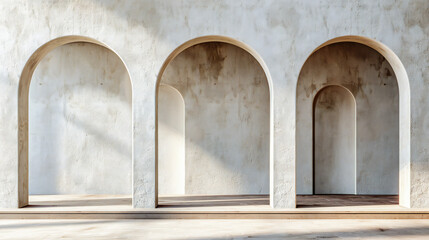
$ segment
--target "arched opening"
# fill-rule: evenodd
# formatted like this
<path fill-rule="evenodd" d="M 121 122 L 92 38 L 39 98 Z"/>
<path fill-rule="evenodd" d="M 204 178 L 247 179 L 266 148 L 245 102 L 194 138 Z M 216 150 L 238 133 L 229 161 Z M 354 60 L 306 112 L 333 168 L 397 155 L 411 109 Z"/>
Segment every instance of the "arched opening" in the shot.
<path fill-rule="evenodd" d="M 410 103 L 409 86 L 406 71 L 397 56 L 386 46 L 372 39 L 356 36 L 345 36 L 328 41 L 313 51 L 306 61 L 301 70 L 297 84 L 296 119 L 297 195 L 314 194 L 313 155 L 317 154 L 311 146 L 314 140 L 313 123 L 313 99 L 322 88 L 331 85 L 339 85 L 351 92 L 356 102 L 356 194 L 368 196 L 367 199 L 359 197 L 360 203 L 346 202 L 336 199 L 332 202 L 348 205 L 359 204 L 368 200 L 368 204 L 379 203 L 384 196 L 389 203 L 397 201 L 396 197 L 399 193 L 399 203 L 403 206 L 409 206 L 409 187 Z M 306 196 L 298 196 L 298 205 L 305 205 Z"/>
<path fill-rule="evenodd" d="M 208 36 L 191 40 L 180 46 L 168 57 L 162 68 L 158 77 L 156 99 L 156 139 L 157 183 L 156 204 L 162 206 L 181 205 L 186 204 L 192 206 L 192 202 L 199 204 L 203 201 L 205 206 L 224 206 L 254 204 L 269 204 L 268 194 L 270 190 L 270 177 L 272 113 L 272 102 L 270 78 L 265 65 L 257 54 L 246 45 L 233 39 L 219 36 Z M 161 115 L 163 110 L 162 97 L 162 89 L 163 85 L 169 85 L 183 96 L 185 111 L 185 145 L 184 190 L 182 196 L 166 197 L 171 193 L 161 191 L 163 182 L 162 175 L 172 175 L 165 172 L 167 168 L 162 166 L 162 143 L 167 141 L 162 138 L 171 138 L 162 134 Z"/>
<path fill-rule="evenodd" d="M 36 195 L 30 198 L 30 205 L 49 205 L 60 206 L 64 203 L 89 206 L 112 204 L 131 204 L 132 182 L 132 89 L 129 73 L 121 58 L 107 46 L 93 39 L 79 36 L 65 36 L 51 41 L 40 47 L 30 58 L 25 65 L 20 79 L 18 97 L 18 145 L 19 207 L 29 205 L 29 193 Z"/>
<path fill-rule="evenodd" d="M 158 103 L 158 135 L 159 133 L 158 142 L 159 146 L 158 151 L 158 163 L 159 169 L 158 182 L 159 194 L 164 195 L 180 195 L 185 194 L 185 102 L 180 92 L 172 86 L 164 84 L 161 84 L 159 88 Z"/>
<path fill-rule="evenodd" d="M 313 190 L 314 194 L 356 194 L 356 153 L 356 104 L 353 95 L 344 87 L 334 85 L 330 85 L 320 90 L 315 96 L 313 106 L 313 169 Z"/>

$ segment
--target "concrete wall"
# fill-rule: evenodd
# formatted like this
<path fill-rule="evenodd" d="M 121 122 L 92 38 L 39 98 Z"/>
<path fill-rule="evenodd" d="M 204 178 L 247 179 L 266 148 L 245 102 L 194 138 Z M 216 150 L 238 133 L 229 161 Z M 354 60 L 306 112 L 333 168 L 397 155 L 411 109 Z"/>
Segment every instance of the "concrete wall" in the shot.
<path fill-rule="evenodd" d="M 325 47 L 314 53 L 305 63 L 300 74 L 297 87 L 297 188 L 298 194 L 312 194 L 312 153 L 311 149 L 312 141 L 312 105 L 315 94 L 323 87 L 329 85 L 339 85 L 348 89 L 353 95 L 356 100 L 357 111 L 356 116 L 356 176 L 357 194 L 397 194 L 399 181 L 399 136 L 398 89 L 397 79 L 391 67 L 384 57 L 371 48 L 355 43 L 337 43 Z M 348 172 L 344 171 L 344 178 L 348 179 Z"/>
<path fill-rule="evenodd" d="M 131 147 L 132 139 L 131 92 L 130 80 L 126 68 L 118 57 L 109 50 L 103 47 L 87 43 L 75 43 L 62 46 L 50 52 L 40 63 L 34 73 L 30 88 L 30 100 L 29 112 L 30 116 L 29 163 L 30 171 L 29 186 L 30 194 L 131 194 L 132 187 L 131 183 L 132 169 Z"/>
<path fill-rule="evenodd" d="M 267 80 L 264 71 L 255 59 L 247 52 L 233 45 L 222 43 L 205 43 L 188 48 L 176 57 L 167 68 L 160 82 L 173 86 L 181 92 L 185 101 L 186 117 L 186 147 L 185 194 L 232 194 L 269 193 L 269 92 Z"/>
<path fill-rule="evenodd" d="M 342 87 L 333 85 L 324 88 L 318 92 L 314 100 L 314 141 L 314 194 L 356 194 L 356 104 L 353 95 L 346 89 Z"/>
<path fill-rule="evenodd" d="M 106 44 L 122 58 L 128 67 L 133 84 L 133 159 L 133 206 L 138 207 L 155 207 L 155 96 L 158 73 L 168 56 L 180 45 L 194 38 L 210 35 L 226 36 L 246 45 L 263 60 L 269 72 L 272 90 L 273 124 L 271 204 L 275 207 L 295 207 L 295 154 L 300 146 L 295 144 L 296 118 L 296 85 L 301 68 L 312 51 L 325 42 L 341 36 L 354 35 L 340 40 L 361 42 L 375 48 L 387 58 L 398 77 L 400 95 L 401 163 L 401 202 L 407 207 L 429 207 L 429 153 L 427 149 L 429 120 L 429 40 L 429 4 L 428 0 L 344 1 L 302 1 L 294 0 L 274 1 L 236 0 L 203 1 L 191 0 L 182 1 L 172 0 L 159 1 L 151 0 L 136 1 L 122 0 L 75 0 L 54 2 L 18 0 L 4 0 L 0 6 L 0 78 L 0 166 L 0 206 L 17 207 L 22 184 L 18 186 L 20 163 L 16 157 L 24 152 L 25 144 L 18 142 L 18 129 L 26 130 L 18 121 L 18 111 L 19 102 L 17 95 L 25 89 L 28 85 L 27 76 L 32 73 L 23 70 L 26 65 L 30 70 L 33 62 L 26 63 L 39 47 L 51 40 L 70 35 L 86 36 Z"/>
<path fill-rule="evenodd" d="M 164 195 L 185 194 L 185 105 L 184 100 L 179 92 L 175 88 L 164 84 L 160 86 L 158 94 L 158 144 L 159 148 L 158 157 L 158 193 Z"/>

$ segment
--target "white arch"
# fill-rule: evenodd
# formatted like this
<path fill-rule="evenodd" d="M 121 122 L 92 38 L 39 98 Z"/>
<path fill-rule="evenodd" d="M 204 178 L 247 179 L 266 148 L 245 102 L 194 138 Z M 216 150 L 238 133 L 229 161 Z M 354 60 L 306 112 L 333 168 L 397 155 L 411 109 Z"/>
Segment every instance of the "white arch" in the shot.
<path fill-rule="evenodd" d="M 157 79 L 155 91 L 155 100 L 156 104 L 155 109 L 155 143 L 156 141 L 155 150 L 155 171 L 157 176 L 158 171 L 158 100 L 158 94 L 159 88 L 163 74 L 167 67 L 180 53 L 189 48 L 197 44 L 213 42 L 218 42 L 230 44 L 240 48 L 244 50 L 254 57 L 259 64 L 262 68 L 266 76 L 268 84 L 269 89 L 270 103 L 270 142 L 269 146 L 270 170 L 270 204 L 272 207 L 274 195 L 273 185 L 273 165 L 273 132 L 274 128 L 273 107 L 273 85 L 271 76 L 267 66 L 260 55 L 252 48 L 248 45 L 238 40 L 229 37 L 217 35 L 211 35 L 199 37 L 189 40 L 178 47 L 170 54 L 164 62 L 159 72 Z M 158 203 L 158 184 L 156 180 L 155 187 L 155 207 Z M 156 175 L 155 179 L 157 179 Z"/>
<path fill-rule="evenodd" d="M 410 88 L 408 76 L 404 66 L 397 55 L 388 47 L 382 43 L 373 39 L 361 36 L 350 35 L 348 36 L 343 36 L 331 39 L 325 42 L 313 50 L 311 53 L 302 65 L 303 68 L 309 58 L 320 49 L 328 45 L 335 44 L 333 43 L 348 42 L 359 43 L 367 46 L 375 50 L 387 60 L 391 66 L 397 79 L 399 94 L 399 166 L 400 170 L 399 175 L 399 205 L 406 207 L 410 207 L 410 141 L 411 118 L 410 111 Z M 296 91 L 298 90 L 299 82 L 299 78 L 296 87 Z"/>
<path fill-rule="evenodd" d="M 22 207 L 28 205 L 28 150 L 29 146 L 28 142 L 29 104 L 29 90 L 33 74 L 38 65 L 48 53 L 56 48 L 66 44 L 75 43 L 92 43 L 106 48 L 114 53 L 120 60 L 126 69 L 130 80 L 131 90 L 133 90 L 131 78 L 128 68 L 122 58 L 111 48 L 104 43 L 88 37 L 82 36 L 71 35 L 69 36 L 65 36 L 54 39 L 46 43 L 40 47 L 30 56 L 23 69 L 20 77 L 18 91 L 18 207 Z"/>

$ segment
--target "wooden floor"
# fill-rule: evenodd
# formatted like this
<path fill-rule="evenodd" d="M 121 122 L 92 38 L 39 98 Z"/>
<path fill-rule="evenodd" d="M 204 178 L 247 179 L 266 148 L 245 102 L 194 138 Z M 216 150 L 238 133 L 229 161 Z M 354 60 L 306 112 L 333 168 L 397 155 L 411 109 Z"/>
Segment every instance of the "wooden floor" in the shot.
<path fill-rule="evenodd" d="M 308 208 L 331 207 L 353 207 L 372 206 L 376 206 L 393 207 L 399 204 L 399 198 L 397 195 L 391 196 L 393 195 L 302 195 L 297 197 L 297 208 Z"/>
<path fill-rule="evenodd" d="M 287 219 L 354 218 L 429 218 L 429 209 L 410 209 L 398 206 L 398 196 L 373 196 L 351 195 L 311 195 L 297 196 L 297 209 L 274 209 L 269 206 L 269 197 L 265 195 L 230 195 L 224 196 L 218 195 L 214 196 L 208 195 L 196 196 L 159 196 L 159 206 L 155 209 L 132 209 L 131 196 L 105 195 L 37 195 L 30 197 L 30 206 L 18 209 L 0 209 L 0 218 L 18 219 L 35 218 L 61 218 L 65 219 L 76 218 L 110 218 L 114 219 L 121 218 L 173 218 L 177 219 L 186 218 L 223 218 L 227 219 L 240 218 L 283 218 Z"/>
<path fill-rule="evenodd" d="M 243 209 L 265 208 L 269 207 L 269 195 L 188 195 L 186 196 L 160 196 L 159 199 L 158 209 Z M 104 207 L 109 208 L 115 207 L 116 208 L 126 209 L 131 208 L 132 201 L 131 196 L 115 195 L 35 195 L 30 197 L 30 205 L 22 209 L 33 209 L 44 208 L 53 209 L 55 208 L 70 209 L 78 207 L 90 209 L 95 208 L 99 209 Z M 370 195 L 297 195 L 297 208 L 346 207 L 379 206 L 388 207 L 396 207 L 399 203 L 398 196 Z"/>
<path fill-rule="evenodd" d="M 201 208 L 217 208 L 221 207 L 226 208 L 233 207 L 234 209 L 239 208 L 251 208 L 269 206 L 269 195 L 230 195 L 222 196 L 216 195 L 218 196 L 180 196 L 160 197 L 159 208 L 181 208 L 179 209 L 190 208 L 194 209 Z M 374 206 L 395 207 L 399 204 L 399 200 L 398 196 L 390 196 L 380 195 L 376 196 L 360 195 L 297 195 L 297 208 L 311 208 L 334 207 L 351 207 Z"/>

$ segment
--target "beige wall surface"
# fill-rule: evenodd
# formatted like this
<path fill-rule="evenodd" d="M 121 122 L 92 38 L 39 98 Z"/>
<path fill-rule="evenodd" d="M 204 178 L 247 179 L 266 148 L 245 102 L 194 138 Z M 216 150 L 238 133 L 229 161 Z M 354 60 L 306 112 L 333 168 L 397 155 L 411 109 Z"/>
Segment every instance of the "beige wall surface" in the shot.
<path fill-rule="evenodd" d="M 269 92 L 267 79 L 263 70 L 256 60 L 247 52 L 233 45 L 224 43 L 203 43 L 187 49 L 180 54 L 170 63 L 161 79 L 161 83 L 172 85 L 182 93 L 185 104 L 185 126 L 186 151 L 185 194 L 267 194 L 269 190 Z M 160 172 L 164 169 L 159 168 Z"/>
<path fill-rule="evenodd" d="M 132 138 L 131 91 L 130 81 L 126 68 L 115 54 L 103 47 L 87 43 L 75 43 L 62 46 L 49 53 L 39 64 L 34 74 L 30 88 L 29 125 L 30 138 L 29 153 L 29 186 L 30 194 L 131 194 L 132 160 L 131 150 Z"/>
<path fill-rule="evenodd" d="M 429 154 L 427 150 L 429 119 L 428 81 L 429 77 L 429 43 L 427 39 L 429 32 L 429 4 L 428 0 L 378 1 L 369 0 L 355 1 L 300 1 L 296 0 L 274 1 L 239 0 L 231 1 L 168 0 L 164 1 L 146 0 L 141 1 L 109 0 L 75 0 L 54 2 L 17 0 L 4 0 L 0 5 L 0 81 L 0 156 L 1 173 L 0 178 L 0 206 L 18 207 L 18 193 L 23 184 L 18 185 L 18 155 L 24 152 L 18 146 L 25 146 L 22 141 L 18 145 L 18 130 L 26 131 L 24 126 L 18 124 L 18 93 L 24 91 L 29 85 L 26 79 L 32 73 L 23 71 L 24 66 L 30 67 L 38 62 L 27 62 L 39 47 L 53 39 L 69 35 L 86 36 L 105 44 L 116 52 L 126 64 L 132 81 L 133 95 L 133 206 L 138 207 L 152 207 L 156 206 L 155 121 L 155 96 L 158 73 L 167 57 L 180 45 L 197 37 L 211 35 L 227 36 L 245 44 L 264 61 L 271 83 L 273 115 L 271 181 L 271 203 L 273 207 L 295 207 L 296 181 L 295 133 L 296 117 L 296 85 L 301 68 L 312 51 L 325 42 L 341 36 L 353 35 L 366 37 L 363 41 L 384 55 L 388 56 L 399 82 L 400 122 L 400 156 L 401 188 L 404 192 L 402 203 L 412 207 L 429 207 L 429 201 Z"/>

